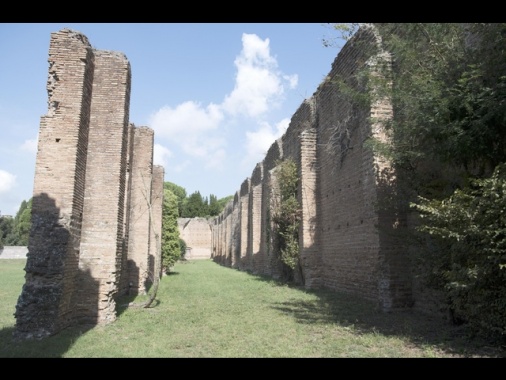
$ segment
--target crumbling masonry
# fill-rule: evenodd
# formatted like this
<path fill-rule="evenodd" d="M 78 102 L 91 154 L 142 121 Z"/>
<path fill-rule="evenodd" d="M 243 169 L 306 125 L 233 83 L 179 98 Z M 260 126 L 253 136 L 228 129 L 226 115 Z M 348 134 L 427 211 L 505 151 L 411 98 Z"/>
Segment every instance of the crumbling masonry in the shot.
<path fill-rule="evenodd" d="M 48 114 L 41 117 L 33 194 L 32 225 L 28 249 L 25 282 L 16 307 L 16 324 L 15 335 L 20 338 L 42 338 L 56 333 L 69 326 L 106 324 L 116 319 L 116 298 L 121 295 L 145 293 L 148 289 L 156 260 L 160 260 L 161 217 L 164 174 L 163 167 L 153 166 L 153 131 L 146 127 L 137 127 L 129 122 L 129 110 L 131 79 L 131 69 L 127 58 L 121 53 L 93 49 L 86 36 L 67 28 L 51 34 L 49 53 L 48 98 Z"/>
<path fill-rule="evenodd" d="M 281 161 L 291 159 L 298 167 L 298 199 L 302 214 L 299 235 L 300 271 L 294 271 L 295 279 L 308 288 L 322 287 L 352 294 L 376 302 L 381 310 L 417 307 L 421 310 L 430 310 L 431 298 L 423 295 L 413 276 L 408 247 L 402 236 L 411 221 L 398 207 L 399 176 L 389 162 L 378 155 L 365 144 L 370 137 L 386 142 L 385 121 L 392 118 L 392 108 L 387 99 L 378 97 L 369 107 L 354 101 L 341 88 L 346 88 L 361 92 L 375 90 L 360 81 L 359 71 L 365 70 L 372 75 L 379 75 L 378 64 L 391 68 L 389 54 L 382 50 L 380 37 L 373 26 L 364 26 L 342 48 L 332 65 L 331 71 L 311 98 L 304 101 L 292 117 L 288 128 L 283 136 L 273 143 L 262 162 L 257 164 L 250 177 L 243 182 L 235 197 L 212 223 L 212 257 L 215 262 L 257 274 L 280 278 L 283 270 L 282 263 L 273 248 L 271 219 L 272 205 L 278 198 L 276 191 L 276 173 Z M 337 86 L 340 80 L 346 86 Z"/>
<path fill-rule="evenodd" d="M 26 281 L 16 307 L 16 336 L 42 338 L 75 324 L 102 324 L 114 321 L 117 295 L 145 293 L 160 252 L 163 167 L 153 167 L 153 131 L 146 127 L 136 127 L 129 122 L 130 65 L 122 54 L 92 49 L 86 37 L 79 33 L 64 29 L 52 34 L 49 53 L 48 114 L 41 118 L 32 209 L 32 225 L 26 269 Z M 398 194 L 402 180 L 389 162 L 364 144 L 372 137 L 383 141 L 387 139 L 384 122 L 392 119 L 392 107 L 387 99 L 378 98 L 369 107 L 355 102 L 336 85 L 336 79 L 352 90 L 375 92 L 356 74 L 365 69 L 372 75 L 379 74 L 378 64 L 389 66 L 389 55 L 381 48 L 381 39 L 372 26 L 365 26 L 342 48 L 332 65 L 331 71 L 312 96 L 301 104 L 284 135 L 272 144 L 263 161 L 259 162 L 221 214 L 214 219 L 180 220 L 180 231 L 189 244 L 193 258 L 212 258 L 216 263 L 258 274 L 281 278 L 284 268 L 274 247 L 271 216 L 274 204 L 279 203 L 277 171 L 284 160 L 294 160 L 298 169 L 298 199 L 302 215 L 299 234 L 300 271 L 294 271 L 297 280 L 308 288 L 325 287 L 375 301 L 382 310 L 410 307 L 431 311 L 437 300 L 418 283 L 411 267 L 408 245 L 402 232 L 412 227 L 409 216 L 400 211 Z"/>

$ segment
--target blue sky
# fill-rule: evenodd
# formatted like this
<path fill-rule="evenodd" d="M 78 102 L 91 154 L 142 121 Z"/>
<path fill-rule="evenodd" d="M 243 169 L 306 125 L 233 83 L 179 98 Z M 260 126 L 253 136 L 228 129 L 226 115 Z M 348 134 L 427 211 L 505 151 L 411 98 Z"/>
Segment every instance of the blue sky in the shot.
<path fill-rule="evenodd" d="M 137 126 L 147 126 L 155 130 L 154 163 L 165 167 L 165 180 L 184 187 L 188 195 L 198 190 L 204 198 L 212 194 L 220 198 L 234 194 L 264 156 L 271 144 L 284 133 L 292 116 L 304 99 L 311 97 L 330 70 L 342 42 L 325 48 L 321 40 L 338 37 L 329 24 L 313 23 L 111 23 L 1 23 L 0 28 L 0 48 L 3 56 L 0 62 L 0 215 L 15 215 L 22 201 L 32 197 L 38 131 L 41 116 L 47 113 L 47 97 L 48 55 L 50 34 L 66 27 L 85 34 L 94 48 L 123 52 L 131 64 L 132 82 L 130 105 L 130 121 Z"/>

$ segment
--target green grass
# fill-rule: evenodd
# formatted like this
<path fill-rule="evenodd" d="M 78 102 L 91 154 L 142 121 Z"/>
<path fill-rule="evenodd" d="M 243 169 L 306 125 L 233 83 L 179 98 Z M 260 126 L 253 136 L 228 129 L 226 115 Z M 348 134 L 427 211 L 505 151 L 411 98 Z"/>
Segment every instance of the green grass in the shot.
<path fill-rule="evenodd" d="M 323 290 L 309 291 L 277 282 L 271 279 L 224 267 L 209 260 L 178 262 L 172 274 L 162 278 L 155 302 L 148 309 L 118 306 L 118 319 L 110 325 L 88 329 L 81 327 L 68 329 L 54 336 L 38 341 L 15 342 L 11 339 L 15 324 L 14 309 L 24 281 L 24 260 L 0 260 L 0 357 L 125 358 L 325 358 L 482 357 L 500 357 L 505 351 L 468 339 L 461 328 L 455 328 L 443 322 L 407 312 L 385 314 L 377 311 L 374 305 L 351 296 Z M 146 296 L 138 296 L 135 302 L 141 302 Z M 127 304 L 126 298 L 118 304 Z"/>

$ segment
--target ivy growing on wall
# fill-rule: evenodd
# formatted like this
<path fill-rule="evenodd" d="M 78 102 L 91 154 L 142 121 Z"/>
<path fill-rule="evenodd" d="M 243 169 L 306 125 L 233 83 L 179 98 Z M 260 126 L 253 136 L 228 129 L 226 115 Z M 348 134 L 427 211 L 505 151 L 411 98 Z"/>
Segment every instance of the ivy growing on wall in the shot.
<path fill-rule="evenodd" d="M 297 167 L 295 162 L 291 158 L 278 162 L 276 170 L 276 187 L 277 195 L 271 211 L 272 229 L 271 233 L 274 235 L 273 241 L 276 245 L 273 249 L 279 256 L 282 263 L 286 266 L 284 274 L 287 280 L 292 280 L 294 271 L 296 269 L 300 270 L 299 235 L 299 229 L 301 218 L 301 208 L 298 199 L 298 184 L 299 180 Z"/>

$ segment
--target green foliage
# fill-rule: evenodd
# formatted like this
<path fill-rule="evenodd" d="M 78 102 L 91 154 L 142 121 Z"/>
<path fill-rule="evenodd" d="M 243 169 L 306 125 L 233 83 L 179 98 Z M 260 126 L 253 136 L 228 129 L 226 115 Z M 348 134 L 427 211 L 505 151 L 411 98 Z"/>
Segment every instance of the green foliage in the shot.
<path fill-rule="evenodd" d="M 447 292 L 450 308 L 456 318 L 469 322 L 478 332 L 502 337 L 506 340 L 506 164 L 499 164 L 490 178 L 472 180 L 469 188 L 456 190 L 450 197 L 441 201 L 421 198 L 419 203 L 411 205 L 420 212 L 423 222 L 419 230 L 430 235 L 438 248 L 433 258 L 437 264 L 433 266 L 433 274 L 438 285 Z"/>
<path fill-rule="evenodd" d="M 164 191 L 163 210 L 162 215 L 162 268 L 163 272 L 168 273 L 173 266 L 181 257 L 179 231 L 177 222 L 178 214 L 178 198 L 172 191 L 165 188 Z"/>
<path fill-rule="evenodd" d="M 209 205 L 208 210 L 209 216 L 218 216 L 219 214 L 223 209 L 223 208 L 220 204 L 216 196 L 212 194 L 211 193 L 209 201 Z"/>
<path fill-rule="evenodd" d="M 301 216 L 300 205 L 297 198 L 298 192 L 298 169 L 294 161 L 288 159 L 278 163 L 276 172 L 279 194 L 279 202 L 275 206 L 271 213 L 271 218 L 274 226 L 272 233 L 275 234 L 277 245 L 274 250 L 279 253 L 282 262 L 290 269 L 290 273 L 285 273 L 288 279 L 293 279 L 293 270 L 297 268 L 300 270 L 299 255 L 299 228 Z"/>
<path fill-rule="evenodd" d="M 184 205 L 183 210 L 182 217 L 187 218 L 191 218 L 203 216 L 207 215 L 208 206 L 206 200 L 201 195 L 198 190 L 190 195 L 187 199 L 186 203 Z"/>
<path fill-rule="evenodd" d="M 12 235 L 14 228 L 14 220 L 12 217 L 8 216 L 1 216 L 0 219 L 0 248 L 1 248 L 6 245 L 10 245 L 8 242 L 10 238 Z"/>
<path fill-rule="evenodd" d="M 28 246 L 29 235 L 31 226 L 31 220 L 32 198 L 28 202 L 23 200 L 17 213 L 14 218 L 4 216 L 0 217 L 0 247 L 5 246 Z"/>
<path fill-rule="evenodd" d="M 15 328 L 16 320 L 13 312 L 24 282 L 26 260 L 0 260 L 0 285 L 2 301 L 0 305 L 0 358 L 253 358 L 369 358 L 480 358 L 504 357 L 504 351 L 478 339 L 462 339 L 462 329 L 416 313 L 379 313 L 374 302 L 326 289 L 303 289 L 297 286 L 288 286 L 271 278 L 256 275 L 219 265 L 211 260 L 195 260 L 190 263 L 179 261 L 174 268 L 175 275 L 165 276 L 161 279 L 156 302 L 148 309 L 127 306 L 130 301 L 138 303 L 146 299 L 146 295 L 117 300 L 117 320 L 105 326 L 78 326 L 41 340 L 14 341 L 12 332 Z M 236 329 L 238 321 L 244 322 Z"/>
<path fill-rule="evenodd" d="M 378 28 L 382 37 L 384 49 L 393 55 L 393 69 L 388 75 L 393 79 L 383 82 L 384 93 L 389 92 L 394 108 L 395 118 L 389 126 L 394 144 L 388 146 L 391 156 L 396 164 L 405 169 L 419 169 L 428 159 L 480 175 L 489 175 L 496 165 L 506 161 L 506 73 L 506 24 L 495 24 L 414 23 L 410 24 L 379 24 Z"/>
<path fill-rule="evenodd" d="M 187 245 L 185 241 L 183 239 L 179 238 L 180 254 L 181 259 L 184 260 L 185 260 L 186 251 Z"/>
<path fill-rule="evenodd" d="M 23 201 L 17 214 L 15 218 L 15 232 L 18 238 L 17 241 L 17 245 L 22 246 L 27 246 L 28 244 L 31 225 L 31 218 L 32 202 L 32 198 L 27 202 Z"/>
<path fill-rule="evenodd" d="M 455 319 L 465 321 L 478 330 L 490 332 L 504 336 L 506 326 L 505 269 L 505 232 L 504 217 L 505 201 L 503 184 L 506 156 L 506 23 L 470 23 L 384 23 L 374 25 L 381 39 L 381 46 L 372 44 L 368 53 L 372 58 L 382 49 L 391 55 L 392 67 L 366 65 L 355 73 L 355 82 L 345 78 L 337 78 L 336 83 L 344 97 L 348 98 L 351 104 L 359 104 L 369 96 L 371 103 L 380 99 L 391 101 L 394 118 L 384 124 L 389 138 L 381 141 L 371 138 L 365 145 L 389 159 L 395 167 L 405 189 L 406 204 L 411 202 L 413 210 L 421 214 L 420 238 L 425 239 L 425 254 L 421 257 L 422 277 L 429 280 L 429 285 L 444 290 Z M 336 25 L 337 33 L 352 43 L 360 43 L 351 38 L 358 30 L 358 24 Z"/>
<path fill-rule="evenodd" d="M 183 208 L 184 203 L 187 196 L 186 191 L 184 188 L 178 185 L 171 182 L 164 182 L 164 189 L 167 189 L 171 191 L 177 197 L 178 201 L 177 200 L 178 210 L 178 216 L 180 217 L 182 216 Z"/>

